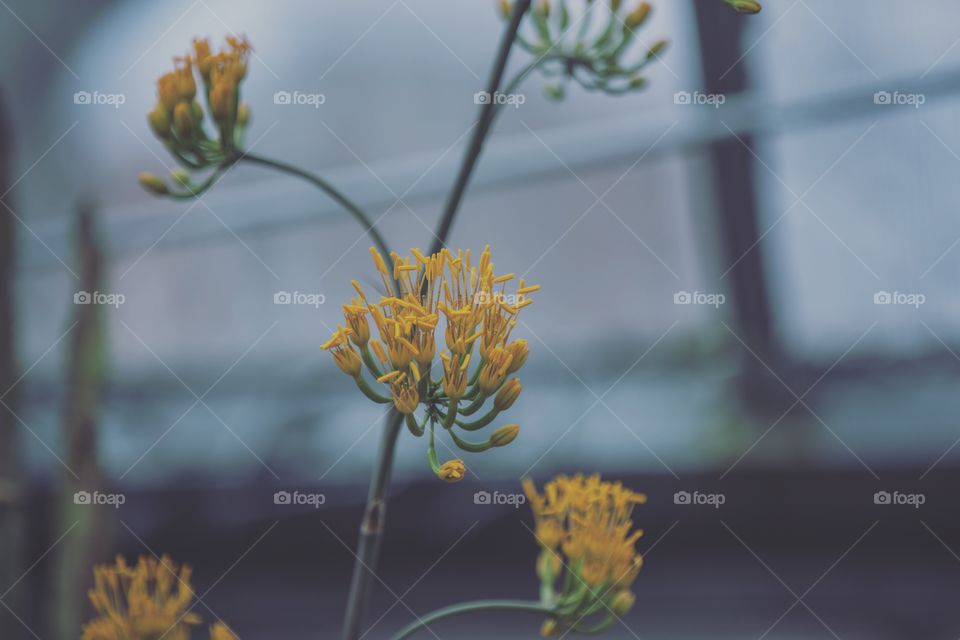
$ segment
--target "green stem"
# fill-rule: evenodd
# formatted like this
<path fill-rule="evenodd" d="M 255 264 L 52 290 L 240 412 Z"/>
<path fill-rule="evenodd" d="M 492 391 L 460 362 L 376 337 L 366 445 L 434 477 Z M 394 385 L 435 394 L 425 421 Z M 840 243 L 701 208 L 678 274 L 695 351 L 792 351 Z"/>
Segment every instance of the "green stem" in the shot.
<path fill-rule="evenodd" d="M 411 636 L 420 629 L 427 628 L 429 624 L 448 617 L 474 612 L 487 611 L 522 611 L 543 614 L 550 614 L 550 608 L 538 602 L 510 600 L 479 600 L 470 602 L 462 603 L 439 609 L 419 618 L 392 637 L 392 640 L 402 640 Z"/>
<path fill-rule="evenodd" d="M 496 110 L 493 96 L 499 91 L 509 54 L 516 37 L 522 17 L 530 7 L 531 0 L 516 0 L 509 24 L 503 35 L 487 88 L 488 95 L 492 98 L 481 106 L 480 119 L 475 129 L 453 187 L 446 202 L 430 253 L 436 253 L 443 247 L 471 176 L 482 151 L 483 145 L 491 127 Z"/>
<path fill-rule="evenodd" d="M 392 410 L 373 475 L 366 512 L 362 526 L 343 630 L 343 640 L 357 640 L 360 635 L 360 628 L 368 599 L 371 572 L 376 569 L 382 535 L 387 488 L 389 484 L 397 436 L 403 422 L 403 416 Z M 444 246 L 457 210 L 493 119 L 493 99 L 482 106 L 480 125 L 475 131 L 466 155 L 436 231 L 431 254 L 437 252 Z M 246 154 L 241 159 L 282 170 L 305 179 L 324 190 L 350 212 L 368 230 L 384 256 L 391 255 L 386 244 L 360 209 L 325 181 L 294 166 Z M 491 78 L 489 90 L 492 95 L 498 90 L 510 51 L 514 42 L 523 15 L 529 7 L 531 0 L 517 0 L 509 25 L 502 38 Z M 431 421 L 431 437 L 434 431 Z"/>
<path fill-rule="evenodd" d="M 387 258 L 391 253 L 385 241 L 363 210 L 327 181 L 316 175 L 290 164 L 248 153 L 244 153 L 238 157 L 238 161 L 246 161 L 275 169 L 304 179 L 326 192 L 330 197 L 349 212 L 371 236 L 379 251 Z"/>
<path fill-rule="evenodd" d="M 397 438 L 403 421 L 403 415 L 392 408 L 388 416 L 376 463 L 373 469 L 365 512 L 361 526 L 358 545 L 349 594 L 343 637 L 346 640 L 355 640 L 361 635 L 360 627 L 366 602 L 368 598 L 372 576 L 377 564 L 386 514 L 386 495 L 389 487 Z"/>

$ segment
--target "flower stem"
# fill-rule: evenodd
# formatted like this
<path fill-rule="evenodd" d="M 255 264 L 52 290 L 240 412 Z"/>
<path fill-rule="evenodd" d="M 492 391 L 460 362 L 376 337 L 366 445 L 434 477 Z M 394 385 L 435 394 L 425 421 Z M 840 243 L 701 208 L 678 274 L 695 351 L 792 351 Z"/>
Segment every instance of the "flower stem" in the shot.
<path fill-rule="evenodd" d="M 466 613 L 485 611 L 523 611 L 544 614 L 550 613 L 550 608 L 538 602 L 532 601 L 504 600 L 479 600 L 454 605 L 436 610 L 418 619 L 393 636 L 391 640 L 402 640 L 409 637 L 422 628 L 426 628 L 431 623 L 441 619 Z"/>
<path fill-rule="evenodd" d="M 342 640 L 358 640 L 369 593 L 370 579 L 377 565 L 385 518 L 386 496 L 392 470 L 395 445 L 404 417 L 396 411 L 391 411 L 372 478 L 369 495 L 361 531 L 348 600 Z M 455 215 L 493 119 L 493 99 L 482 106 L 480 123 L 475 131 L 466 155 L 436 231 L 431 255 L 443 248 Z M 248 154 L 242 157 L 249 161 L 283 170 L 308 180 L 325 191 L 346 208 L 368 229 L 383 254 L 389 256 L 390 252 L 363 212 L 330 185 L 321 179 L 292 166 Z M 508 56 L 516 37 L 522 16 L 530 6 L 531 0 L 517 0 L 509 25 L 502 38 L 492 74 L 489 89 L 491 95 L 497 91 L 502 79 Z"/>
<path fill-rule="evenodd" d="M 443 248 L 457 211 L 461 202 L 470 178 L 482 151 L 482 147 L 491 127 L 496 109 L 495 95 L 500 87 L 509 54 L 516 37 L 523 16 L 529 8 L 532 0 L 516 0 L 509 24 L 503 35 L 488 85 L 487 91 L 490 98 L 481 107 L 480 118 L 475 129 L 462 163 L 454 185 L 449 195 L 435 235 L 433 246 L 430 253 L 435 253 Z"/>
<path fill-rule="evenodd" d="M 335 201 L 348 211 L 361 226 L 370 234 L 380 253 L 387 257 L 391 254 L 388 246 L 367 215 L 362 209 L 331 184 L 322 178 L 298 167 L 284 162 L 244 152 L 238 159 L 260 165 L 265 166 L 296 176 L 308 181 L 325 192 Z"/>
<path fill-rule="evenodd" d="M 371 578 L 374 574 L 377 564 L 386 514 L 386 497 L 392 473 L 394 454 L 397 439 L 403 420 L 403 415 L 393 408 L 388 415 L 376 463 L 373 469 L 366 507 L 361 527 L 348 600 L 343 636 L 344 640 L 356 640 L 360 635 L 360 627 L 370 588 Z"/>

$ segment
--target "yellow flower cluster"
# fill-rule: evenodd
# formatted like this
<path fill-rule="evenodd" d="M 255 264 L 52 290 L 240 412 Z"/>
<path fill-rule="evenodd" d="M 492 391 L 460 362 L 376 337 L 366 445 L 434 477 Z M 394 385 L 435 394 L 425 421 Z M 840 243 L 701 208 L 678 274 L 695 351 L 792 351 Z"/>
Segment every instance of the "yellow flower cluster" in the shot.
<path fill-rule="evenodd" d="M 246 76 L 251 48 L 246 39 L 227 36 L 225 49 L 213 54 L 207 39 L 194 39 L 192 53 L 175 59 L 173 70 L 162 75 L 157 81 L 157 103 L 147 118 L 153 133 L 163 142 L 178 161 L 189 169 L 199 169 L 227 161 L 238 145 L 250 117 L 249 107 L 239 101 L 241 83 Z M 140 183 L 149 190 L 159 194 L 171 193 L 166 184 L 160 177 L 150 173 L 140 175 Z M 203 126 L 205 109 L 197 99 L 197 74 L 200 78 L 206 109 L 216 128 L 217 136 L 209 138 Z M 175 172 L 174 182 L 186 187 L 192 192 L 188 173 Z"/>
<path fill-rule="evenodd" d="M 179 569 L 167 555 L 159 559 L 140 557 L 135 567 L 128 565 L 122 556 L 118 556 L 114 565 L 103 565 L 94 567 L 94 587 L 88 594 L 97 616 L 83 627 L 82 640 L 157 640 L 162 637 L 171 640 L 189 640 L 191 627 L 201 624 L 201 618 L 190 610 L 193 597 L 190 581 L 191 569 L 185 565 Z M 209 628 L 210 640 L 236 640 L 236 636 L 223 624 L 219 622 Z"/>
<path fill-rule="evenodd" d="M 595 631 L 599 627 L 585 628 L 581 621 L 595 613 L 607 614 L 600 627 L 610 624 L 616 616 L 624 615 L 632 605 L 635 597 L 629 590 L 642 565 L 642 558 L 635 548 L 635 543 L 642 535 L 642 530 L 633 530 L 632 513 L 634 505 L 646 503 L 646 496 L 628 489 L 621 484 L 602 481 L 599 475 L 586 476 L 579 474 L 573 477 L 559 476 L 545 485 L 543 494 L 539 493 L 531 480 L 524 480 L 524 489 L 535 517 L 537 539 L 542 549 L 538 564 L 538 573 L 546 590 L 552 594 L 557 579 L 566 573 L 570 574 L 564 582 L 564 592 L 555 595 L 556 607 L 544 626 L 545 636 L 560 627 L 580 631 Z"/>
<path fill-rule="evenodd" d="M 478 443 L 464 440 L 455 430 L 475 431 L 489 425 L 499 413 L 510 408 L 523 389 L 518 378 L 507 379 L 524 365 L 529 354 L 526 340 L 510 340 L 520 310 L 533 302 L 529 296 L 540 288 L 520 279 L 514 293 L 506 291 L 515 274 L 496 276 L 487 246 L 474 263 L 470 250 L 453 253 L 446 248 L 428 257 L 415 248 L 409 258 L 392 253 L 390 267 L 374 248 L 370 250 L 385 293 L 373 302 L 355 280 L 352 284 L 358 296 L 342 308 L 345 321 L 322 348 L 330 352 L 339 368 L 354 379 L 361 391 L 376 402 L 391 403 L 406 417 L 407 426 L 416 436 L 423 435 L 429 421 L 430 441 L 428 453 L 433 471 L 445 481 L 458 481 L 464 477 L 465 467 L 459 458 L 440 465 L 434 446 L 434 425 L 439 424 L 450 434 L 455 444 L 467 452 L 477 452 L 511 443 L 519 431 L 518 425 L 507 425 L 494 431 L 487 441 Z M 466 417 L 476 413 L 490 397 L 494 404 L 486 415 L 470 422 Z M 444 350 L 437 356 L 437 333 L 442 321 Z M 385 395 L 364 378 L 364 366 L 376 384 L 384 385 Z M 435 380 L 430 375 L 438 360 L 441 371 Z M 424 409 L 423 420 L 417 421 L 415 413 L 421 405 Z"/>

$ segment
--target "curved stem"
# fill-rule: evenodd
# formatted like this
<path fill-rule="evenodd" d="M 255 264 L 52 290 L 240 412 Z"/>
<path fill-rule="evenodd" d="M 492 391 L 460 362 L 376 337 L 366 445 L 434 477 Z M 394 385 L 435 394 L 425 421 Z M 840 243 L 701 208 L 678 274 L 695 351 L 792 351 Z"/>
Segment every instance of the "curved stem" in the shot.
<path fill-rule="evenodd" d="M 354 640 L 359 637 L 364 608 L 367 601 L 372 577 L 377 565 L 386 512 L 386 497 L 392 473 L 394 454 L 398 435 L 404 420 L 403 415 L 392 408 L 388 415 L 376 463 L 373 468 L 366 507 L 360 530 L 360 534 L 349 594 L 343 636 L 344 640 Z"/>
<path fill-rule="evenodd" d="M 439 609 L 419 618 L 392 637 L 392 640 L 402 640 L 409 637 L 422 628 L 426 628 L 431 623 L 449 617 L 466 613 L 485 611 L 523 611 L 544 614 L 550 614 L 550 609 L 541 603 L 532 601 L 502 600 L 481 600 L 462 603 Z"/>
<path fill-rule="evenodd" d="M 390 256 L 390 251 L 388 245 L 363 210 L 323 178 L 290 164 L 249 153 L 244 153 L 238 157 L 238 161 L 246 161 L 275 169 L 304 179 L 326 192 L 330 197 L 348 211 L 354 218 L 371 236 L 379 251 L 385 256 Z"/>

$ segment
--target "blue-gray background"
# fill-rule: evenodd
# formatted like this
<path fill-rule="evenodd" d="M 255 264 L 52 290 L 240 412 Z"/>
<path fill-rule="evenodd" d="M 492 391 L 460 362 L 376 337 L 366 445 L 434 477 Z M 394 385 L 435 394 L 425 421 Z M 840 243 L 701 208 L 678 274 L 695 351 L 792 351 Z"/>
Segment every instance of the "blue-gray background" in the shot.
<path fill-rule="evenodd" d="M 960 77 L 960 9 L 952 2 L 769 0 L 762 14 L 698 26 L 696 12 L 712 0 L 659 3 L 641 34 L 648 44 L 667 36 L 672 45 L 649 73 L 649 89 L 617 99 L 572 89 L 559 105 L 544 98 L 539 76 L 522 85 L 523 105 L 503 109 L 452 233 L 450 247 L 491 246 L 498 272 L 515 272 L 543 286 L 516 332 L 532 345 L 521 398 L 509 415 L 523 430 L 511 447 L 466 459 L 472 472 L 461 486 L 443 488 L 429 477 L 424 443 L 404 434 L 398 450 L 395 489 L 375 616 L 402 599 L 370 633 L 371 639 L 457 597 L 536 596 L 527 512 L 473 504 L 475 490 L 517 492 L 522 475 L 543 481 L 559 470 L 599 471 L 648 491 L 651 504 L 636 514 L 651 556 L 637 584 L 638 604 L 611 637 L 957 637 L 960 621 L 944 593 L 960 585 L 960 536 L 949 489 L 957 464 L 958 307 L 960 134 L 956 114 Z M 240 165 L 198 203 L 152 199 L 135 184 L 142 169 L 164 174 L 173 164 L 143 119 L 155 99 L 153 82 L 195 36 L 245 32 L 255 47 L 243 93 L 254 113 L 248 141 L 255 151 L 319 171 L 368 208 L 395 247 L 425 247 L 478 112 L 473 94 L 484 85 L 502 25 L 491 3 L 394 0 L 354 2 L 4 2 L 0 9 L 0 87 L 12 121 L 13 188 L 5 199 L 17 217 L 17 315 L 19 448 L 35 499 L 29 520 L 37 526 L 25 570 L 60 536 L 51 498 L 62 477 L 64 368 L 77 287 L 71 230 L 78 201 L 95 201 L 108 261 L 106 290 L 124 295 L 124 305 L 106 310 L 110 370 L 96 448 L 107 486 L 129 498 L 115 514 L 111 549 L 130 554 L 166 550 L 198 566 L 198 594 L 216 584 L 204 601 L 244 637 L 333 637 L 343 604 L 356 520 L 380 430 L 381 410 L 363 399 L 318 348 L 337 324 L 353 278 L 370 281 L 369 238 L 321 194 L 289 177 Z M 720 109 L 677 104 L 676 93 L 702 91 L 730 76 L 746 85 Z M 327 503 L 317 511 L 276 508 L 271 494 L 280 489 L 323 492 Z M 732 253 L 722 228 L 756 213 L 757 245 Z M 34 576 L 20 618 L 43 639 L 42 580 Z M 728 501 L 718 510 L 673 504 L 676 490 L 722 492 Z M 877 490 L 924 493 L 921 511 L 872 504 Z M 766 287 L 760 311 L 735 296 L 734 278 Z M 320 107 L 274 104 L 277 91 L 323 94 Z M 279 291 L 321 294 L 320 307 L 273 304 Z M 724 295 L 720 307 L 674 304 L 682 291 Z M 123 95 L 121 106 L 74 104 L 77 91 Z M 878 292 L 923 295 L 920 306 L 874 304 Z M 923 97 L 920 107 L 877 104 L 877 92 Z M 520 618 L 495 628 L 529 638 L 538 622 Z M 725 198 L 723 177 L 732 171 L 750 192 Z M 469 637 L 462 626 L 437 626 L 438 637 Z M 753 321 L 770 329 L 764 345 L 752 342 Z M 530 57 L 517 49 L 508 68 L 518 70 Z M 950 584 L 920 597 L 933 579 Z"/>

